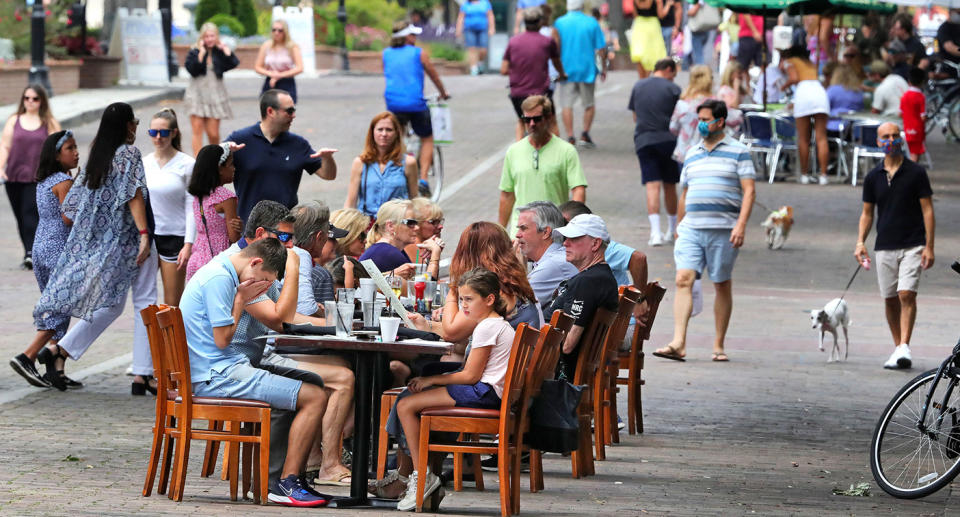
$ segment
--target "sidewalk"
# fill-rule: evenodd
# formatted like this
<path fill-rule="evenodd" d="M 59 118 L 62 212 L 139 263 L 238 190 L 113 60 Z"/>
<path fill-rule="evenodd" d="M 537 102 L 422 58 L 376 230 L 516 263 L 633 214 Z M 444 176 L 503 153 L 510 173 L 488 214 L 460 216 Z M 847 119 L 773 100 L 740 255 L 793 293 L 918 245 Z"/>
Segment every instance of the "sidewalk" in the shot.
<path fill-rule="evenodd" d="M 165 100 L 182 100 L 186 84 L 175 82 L 165 87 L 137 87 L 133 86 L 125 87 L 121 86 L 99 89 L 83 89 L 73 92 L 55 96 L 50 99 L 51 110 L 55 117 L 64 128 L 85 124 L 99 119 L 102 112 L 109 104 L 116 102 L 126 102 L 135 108 L 152 105 Z M 5 120 L 17 110 L 17 104 L 0 106 L 0 120 Z"/>

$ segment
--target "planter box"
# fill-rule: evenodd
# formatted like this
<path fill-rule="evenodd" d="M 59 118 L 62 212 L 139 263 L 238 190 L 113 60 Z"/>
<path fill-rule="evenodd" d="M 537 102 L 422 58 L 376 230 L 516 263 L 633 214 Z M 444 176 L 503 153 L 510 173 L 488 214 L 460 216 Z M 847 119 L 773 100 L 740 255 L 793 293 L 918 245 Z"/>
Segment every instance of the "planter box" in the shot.
<path fill-rule="evenodd" d="M 117 56 L 84 56 L 81 61 L 81 65 L 79 73 L 79 88 L 106 88 L 114 86 L 118 81 L 120 77 L 122 58 Z"/>
<path fill-rule="evenodd" d="M 0 66 L 0 105 L 18 103 L 23 89 L 28 83 L 30 63 L 27 59 Z M 46 63 L 49 69 L 49 79 L 55 94 L 63 94 L 75 91 L 79 88 L 79 80 L 81 64 L 79 61 L 48 61 Z"/>
<path fill-rule="evenodd" d="M 443 76 L 461 75 L 465 75 L 469 73 L 469 65 L 464 62 L 460 62 L 436 59 L 438 60 L 432 60 L 439 74 Z M 492 71 L 488 73 L 493 73 Z"/>

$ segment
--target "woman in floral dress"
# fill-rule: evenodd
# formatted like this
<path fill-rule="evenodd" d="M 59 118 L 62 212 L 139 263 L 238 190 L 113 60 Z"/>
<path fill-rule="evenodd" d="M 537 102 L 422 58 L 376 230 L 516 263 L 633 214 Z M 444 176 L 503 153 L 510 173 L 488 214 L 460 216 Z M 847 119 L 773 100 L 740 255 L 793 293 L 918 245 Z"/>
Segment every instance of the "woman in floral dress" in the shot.
<path fill-rule="evenodd" d="M 187 282 L 198 269 L 207 263 L 215 256 L 226 249 L 240 238 L 242 222 L 237 216 L 237 195 L 222 185 L 232 183 L 235 169 L 229 141 L 219 145 L 208 145 L 202 148 L 197 158 L 188 188 L 188 193 L 195 197 L 193 201 L 196 232 L 195 240 L 187 267 Z"/>

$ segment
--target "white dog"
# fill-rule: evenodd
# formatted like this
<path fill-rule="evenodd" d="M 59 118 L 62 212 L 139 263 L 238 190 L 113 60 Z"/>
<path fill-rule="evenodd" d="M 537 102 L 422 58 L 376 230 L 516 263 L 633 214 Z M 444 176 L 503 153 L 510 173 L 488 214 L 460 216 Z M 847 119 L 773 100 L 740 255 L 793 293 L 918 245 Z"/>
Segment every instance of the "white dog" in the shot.
<path fill-rule="evenodd" d="M 822 310 L 810 310 L 812 328 L 819 330 L 819 351 L 824 351 L 823 344 L 825 333 L 829 332 L 833 335 L 834 345 L 827 362 L 840 361 L 840 351 L 837 333 L 840 328 L 842 328 L 845 340 L 845 349 L 843 358 L 846 359 L 849 351 L 849 340 L 847 330 L 849 323 L 847 303 L 838 297 L 828 302 Z"/>
<path fill-rule="evenodd" d="M 768 248 L 773 249 L 778 249 L 782 248 L 789 234 L 794 222 L 793 215 L 793 210 L 791 206 L 783 206 L 778 210 L 772 211 L 761 224 L 765 232 Z"/>

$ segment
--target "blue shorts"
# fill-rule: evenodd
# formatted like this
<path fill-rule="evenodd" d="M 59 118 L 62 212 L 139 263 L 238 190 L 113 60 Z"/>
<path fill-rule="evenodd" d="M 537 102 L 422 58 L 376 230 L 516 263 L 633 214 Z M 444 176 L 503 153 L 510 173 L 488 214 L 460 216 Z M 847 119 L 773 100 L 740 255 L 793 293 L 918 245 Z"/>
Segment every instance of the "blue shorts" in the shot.
<path fill-rule="evenodd" d="M 479 382 L 474 385 L 447 385 L 446 389 L 448 393 L 456 402 L 456 407 L 482 408 L 485 409 L 496 409 L 500 407 L 501 401 L 492 386 L 483 382 Z"/>
<path fill-rule="evenodd" d="M 717 283 L 728 281 L 732 276 L 732 272 L 739 250 L 730 243 L 730 237 L 731 229 L 697 229 L 681 227 L 678 231 L 678 237 L 674 245 L 674 258 L 677 270 L 686 269 L 702 273 L 705 267 L 712 282 Z"/>
<path fill-rule="evenodd" d="M 464 41 L 466 47 L 473 47 L 486 49 L 488 47 L 489 39 L 489 35 L 487 29 L 474 29 L 464 28 Z"/>
<path fill-rule="evenodd" d="M 432 136 L 432 126 L 430 113 L 429 109 L 418 112 L 393 112 L 403 127 L 409 123 L 417 136 L 423 138 Z"/>
<path fill-rule="evenodd" d="M 194 395 L 199 396 L 251 399 L 266 402 L 273 408 L 292 411 L 296 409 L 297 399 L 302 382 L 270 373 L 244 362 L 228 367 L 222 372 L 211 372 L 211 380 L 204 382 L 193 382 Z"/>
<path fill-rule="evenodd" d="M 641 180 L 642 184 L 659 181 L 663 183 L 674 184 L 679 183 L 680 172 L 679 165 L 672 157 L 676 144 L 675 140 L 640 147 L 636 152 L 641 170 Z"/>

